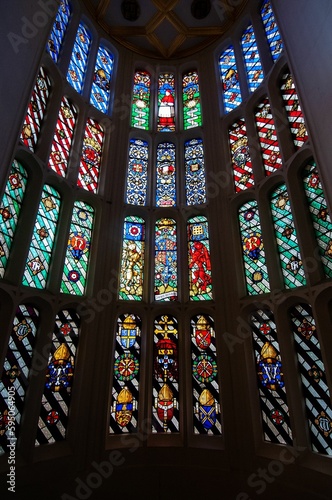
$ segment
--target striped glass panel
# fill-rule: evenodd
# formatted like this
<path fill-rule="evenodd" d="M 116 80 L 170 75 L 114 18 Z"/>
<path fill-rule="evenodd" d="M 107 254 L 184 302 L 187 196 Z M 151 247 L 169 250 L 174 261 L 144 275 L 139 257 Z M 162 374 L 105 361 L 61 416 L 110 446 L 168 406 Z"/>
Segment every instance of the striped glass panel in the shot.
<path fill-rule="evenodd" d="M 51 152 L 49 158 L 49 167 L 59 175 L 65 177 L 68 165 L 68 161 L 72 143 L 75 126 L 77 115 L 77 111 L 74 105 L 64 96 L 62 99 L 59 112 L 56 126 L 54 136 L 51 147 Z"/>
<path fill-rule="evenodd" d="M 40 201 L 29 250 L 22 282 L 23 285 L 42 289 L 46 287 L 53 249 L 54 242 L 56 233 L 61 202 L 59 193 L 52 186 L 45 185 L 42 193 L 42 197 Z"/>
<path fill-rule="evenodd" d="M 238 192 L 250 188 L 254 185 L 254 177 L 252 167 L 245 122 L 244 119 L 240 119 L 229 128 L 229 139 L 234 182 L 235 186 L 235 191 Z"/>
<path fill-rule="evenodd" d="M 49 97 L 51 90 L 51 82 L 44 68 L 41 66 L 30 99 L 20 137 L 21 141 L 34 153 L 36 147 L 47 106 Z"/>
<path fill-rule="evenodd" d="M 54 62 L 57 62 L 59 57 L 60 52 L 69 21 L 71 14 L 71 8 L 68 0 L 61 0 L 60 4 L 47 44 L 46 49 L 52 58 Z"/>
<path fill-rule="evenodd" d="M 42 399 L 35 446 L 57 442 L 65 439 L 68 425 L 71 397 L 76 363 L 75 359 L 79 337 L 80 319 L 74 310 L 62 310 L 57 315 L 55 321 L 50 352 L 48 360 L 44 390 Z"/>
<path fill-rule="evenodd" d="M 247 75 L 247 79 L 250 92 L 253 92 L 258 88 L 262 82 L 264 77 L 263 70 L 259 54 L 253 27 L 251 24 L 244 32 L 241 39 L 241 42 L 245 65 Z"/>
<path fill-rule="evenodd" d="M 14 160 L 11 169 L 0 206 L 0 219 L 1 223 L 0 228 L 0 277 L 3 278 L 4 276 L 17 225 L 18 220 L 21 210 L 22 203 L 26 188 L 27 182 L 27 173 L 21 164 L 16 160 Z"/>
<path fill-rule="evenodd" d="M 265 252 L 263 242 L 258 206 L 256 201 L 249 201 L 240 207 L 238 215 L 241 235 L 242 246 L 245 275 L 247 291 L 248 295 L 255 295 L 261 293 L 268 293 L 270 290 L 269 280 L 265 258 Z"/>
<path fill-rule="evenodd" d="M 292 75 L 288 73 L 285 73 L 282 78 L 281 83 L 281 92 L 288 120 L 293 141 L 296 149 L 301 148 L 308 138 L 304 117 L 299 101 L 298 95 L 293 80 Z"/>
<path fill-rule="evenodd" d="M 277 248 L 279 255 L 280 263 L 284 280 L 284 284 L 285 288 L 292 288 L 302 286 L 306 284 L 306 280 L 295 227 L 292 214 L 287 190 L 285 185 L 281 185 L 272 193 L 271 200 L 271 211 L 274 225 Z"/>
<path fill-rule="evenodd" d="M 231 111 L 241 104 L 242 100 L 239 80 L 236 63 L 235 55 L 233 46 L 229 46 L 220 56 L 219 61 L 219 68 L 221 81 L 223 89 L 223 94 L 224 108 L 226 113 Z"/>
<path fill-rule="evenodd" d="M 283 45 L 276 20 L 272 9 L 270 0 L 264 0 L 261 9 L 261 16 L 265 32 L 270 49 L 273 61 L 276 61 L 283 49 Z"/>
<path fill-rule="evenodd" d="M 251 317 L 251 325 L 254 354 L 256 361 L 256 369 L 264 438 L 268 442 L 284 444 L 292 444 L 292 436 L 286 392 L 285 384 L 283 374 L 283 369 L 275 322 L 273 315 L 270 311 L 257 310 Z"/>
<path fill-rule="evenodd" d="M 264 168 L 267 176 L 282 167 L 282 162 L 274 120 L 268 98 L 266 96 L 256 108 L 255 117 L 256 125 Z"/>
<path fill-rule="evenodd" d="M 94 209 L 89 205 L 81 201 L 77 201 L 74 205 L 66 253 L 61 285 L 61 292 L 76 295 L 83 295 L 85 291 L 89 262 L 94 216 Z"/>
<path fill-rule="evenodd" d="M 97 193 L 100 170 L 102 152 L 104 137 L 104 133 L 103 129 L 96 120 L 89 118 L 86 123 L 84 139 L 83 138 L 82 152 L 77 183 L 78 187 L 85 189 L 94 193 Z"/>
<path fill-rule="evenodd" d="M 90 96 L 90 103 L 99 110 L 104 113 L 107 113 L 110 97 L 110 86 L 113 70 L 114 59 L 112 54 L 104 46 L 100 46 L 97 54 Z"/>
<path fill-rule="evenodd" d="M 67 80 L 78 93 L 82 93 L 84 82 L 90 48 L 92 39 L 86 27 L 82 22 L 78 28 L 74 45 L 68 69 L 67 76 Z"/>

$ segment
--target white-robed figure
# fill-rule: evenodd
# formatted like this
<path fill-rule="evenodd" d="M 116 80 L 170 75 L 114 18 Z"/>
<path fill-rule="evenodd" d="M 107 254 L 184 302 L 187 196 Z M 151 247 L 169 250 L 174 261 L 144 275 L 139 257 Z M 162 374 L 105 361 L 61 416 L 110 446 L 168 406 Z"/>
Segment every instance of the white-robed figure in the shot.
<path fill-rule="evenodd" d="M 161 100 L 158 112 L 159 121 L 159 125 L 163 128 L 163 127 L 172 128 L 175 126 L 174 119 L 174 113 L 175 115 L 174 106 L 174 98 L 169 89 L 166 89 L 165 95 Z"/>

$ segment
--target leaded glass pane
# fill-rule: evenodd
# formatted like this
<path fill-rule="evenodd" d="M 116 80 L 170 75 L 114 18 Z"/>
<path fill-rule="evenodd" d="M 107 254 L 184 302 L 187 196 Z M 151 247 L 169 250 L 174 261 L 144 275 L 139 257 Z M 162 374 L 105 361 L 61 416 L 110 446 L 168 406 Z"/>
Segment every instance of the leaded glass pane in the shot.
<path fill-rule="evenodd" d="M 259 140 L 264 168 L 267 176 L 282 167 L 282 161 L 280 153 L 275 125 L 271 109 L 268 98 L 266 96 L 257 107 L 255 115 L 256 126 Z"/>
<path fill-rule="evenodd" d="M 22 203 L 27 183 L 27 174 L 24 168 L 18 161 L 14 159 L 0 206 L 0 219 L 1 223 L 0 228 L 0 277 L 3 278 L 6 268 L 18 220 L 21 210 Z"/>
<path fill-rule="evenodd" d="M 39 315 L 38 310 L 28 304 L 24 305 L 23 304 L 18 306 L 14 320 L 5 358 L 0 384 L 0 455 L 11 450 L 7 447 L 15 441 L 19 436 L 22 416 L 24 408 L 24 403 L 26 391 L 29 383 L 29 378 L 34 374 L 31 368 L 32 353 L 34 348 L 39 321 Z"/>
<path fill-rule="evenodd" d="M 204 160 L 204 156 L 203 143 L 202 139 L 192 139 L 185 142 L 184 148 L 185 160 L 185 172 L 186 194 L 186 202 L 188 206 L 193 205 L 198 205 L 206 203 L 206 182 Z"/>
<path fill-rule="evenodd" d="M 332 455 L 332 414 L 330 394 L 326 379 L 324 363 L 322 359 L 321 349 L 310 305 L 304 303 L 296 306 L 291 310 L 291 317 L 299 370 L 301 377 L 303 395 L 305 400 L 306 412 L 308 420 L 312 449 L 316 452 L 328 455 Z"/>
<path fill-rule="evenodd" d="M 178 371 L 178 329 L 177 320 L 172 316 L 163 315 L 157 317 L 154 323 L 154 348 L 153 371 L 153 397 L 152 420 L 152 433 L 170 433 L 179 432 L 179 394 Z"/>
<path fill-rule="evenodd" d="M 285 185 L 281 185 L 272 193 L 271 200 L 271 210 L 275 232 L 277 248 L 279 255 L 280 263 L 284 280 L 285 288 L 292 288 L 305 285 L 306 281 L 303 264 L 297 239 L 297 236 L 292 214 L 287 190 Z"/>
<path fill-rule="evenodd" d="M 69 21 L 71 13 L 71 8 L 68 0 L 61 0 L 60 4 L 47 44 L 46 49 L 52 58 L 54 62 L 57 62 Z"/>
<path fill-rule="evenodd" d="M 303 179 L 305 192 L 313 225 L 315 235 L 319 248 L 319 252 L 326 277 L 328 278 L 332 277 L 332 225 L 324 193 L 322 187 L 317 168 L 316 163 L 312 161 L 303 169 Z"/>
<path fill-rule="evenodd" d="M 239 80 L 236 63 L 235 55 L 233 47 L 234 46 L 230 46 L 222 53 L 219 59 L 219 66 L 220 76 L 223 88 L 223 92 L 224 108 L 226 113 L 231 111 L 241 104 L 242 100 Z"/>
<path fill-rule="evenodd" d="M 82 22 L 78 28 L 74 45 L 68 69 L 67 76 L 67 80 L 78 93 L 82 93 L 90 48 L 91 43 L 92 39 L 86 27 Z"/>
<path fill-rule="evenodd" d="M 85 132 L 82 148 L 82 153 L 79 170 L 77 185 L 82 188 L 95 193 L 97 192 L 100 169 L 102 150 L 103 146 L 104 134 L 103 129 L 96 120 L 89 118 L 86 123 Z"/>
<path fill-rule="evenodd" d="M 158 125 L 157 129 L 159 132 L 170 131 L 175 131 L 175 84 L 174 75 L 170 73 L 163 73 L 159 75 L 158 84 Z"/>
<path fill-rule="evenodd" d="M 137 431 L 138 419 L 139 387 L 140 371 L 141 320 L 137 315 L 125 313 L 118 317 L 117 324 L 116 342 L 114 356 L 114 368 L 109 432 L 116 434 L 133 432 Z"/>
<path fill-rule="evenodd" d="M 259 87 L 263 80 L 264 76 L 254 32 L 252 24 L 244 31 L 242 37 L 241 42 L 247 76 L 249 91 L 253 92 Z"/>
<path fill-rule="evenodd" d="M 264 437 L 265 440 L 273 443 L 288 444 L 292 444 L 292 435 L 286 393 L 286 389 L 283 374 L 283 369 L 277 335 L 276 326 L 272 313 L 268 311 L 257 310 L 251 317 L 251 324 L 254 354 L 256 361 L 256 369 Z"/>
<path fill-rule="evenodd" d="M 188 254 L 189 276 L 189 291 L 191 300 L 212 300 L 212 281 L 211 270 L 210 249 L 207 217 L 199 216 L 188 219 Z"/>
<path fill-rule="evenodd" d="M 134 76 L 134 80 L 132 102 L 132 110 L 131 125 L 136 128 L 147 130 L 149 129 L 150 99 L 150 86 L 151 82 L 149 73 L 142 71 L 137 71 Z"/>
<path fill-rule="evenodd" d="M 281 92 L 288 120 L 293 141 L 297 150 L 307 141 L 308 137 L 304 117 L 300 105 L 299 100 L 291 74 L 285 73 L 281 81 Z"/>
<path fill-rule="evenodd" d="M 202 124 L 200 96 L 198 73 L 195 71 L 187 73 L 183 77 L 183 104 L 184 126 L 184 130 L 203 125 Z"/>
<path fill-rule="evenodd" d="M 149 148 L 147 142 L 139 139 L 130 139 L 129 147 L 128 160 L 126 195 L 126 203 L 136 205 L 145 206 L 146 204 L 148 173 L 148 162 Z"/>
<path fill-rule="evenodd" d="M 57 228 L 60 206 L 60 197 L 58 192 L 49 185 L 45 185 L 42 193 L 42 197 L 39 205 L 36 220 L 34 225 L 33 232 L 23 277 L 22 284 L 28 286 L 42 289 L 46 287 L 49 269 L 52 255 L 55 236 Z"/>
<path fill-rule="evenodd" d="M 145 241 L 145 223 L 142 218 L 131 216 L 125 218 L 124 224 L 122 256 L 120 275 L 119 296 L 120 299 L 129 300 L 142 300 L 143 292 L 143 279 L 144 263 Z"/>
<path fill-rule="evenodd" d="M 157 148 L 156 177 L 156 205 L 159 207 L 168 207 L 176 205 L 176 153 L 175 144 L 168 142 L 164 143 L 160 143 Z"/>
<path fill-rule="evenodd" d="M 94 73 L 90 96 L 90 103 L 103 113 L 107 113 L 110 96 L 110 86 L 113 70 L 113 55 L 104 46 L 100 46 L 97 53 Z"/>
<path fill-rule="evenodd" d="M 22 129 L 20 138 L 27 147 L 34 153 L 39 136 L 45 113 L 48 102 L 48 100 L 51 90 L 51 82 L 43 67 L 41 67 L 35 83 L 27 110 L 26 115 Z"/>
<path fill-rule="evenodd" d="M 273 13 L 270 0 L 265 0 L 262 5 L 261 12 L 261 16 L 267 40 L 269 44 L 272 57 L 274 62 L 276 61 L 283 49 L 283 45 L 279 31 L 279 29 L 275 19 L 274 13 Z"/>
<path fill-rule="evenodd" d="M 74 376 L 76 365 L 76 354 L 79 337 L 80 319 L 74 310 L 62 310 L 57 314 L 52 337 L 52 343 L 48 361 L 44 391 L 42 398 L 40 414 L 35 445 L 51 444 L 55 442 L 64 440 L 66 436 Z"/>
<path fill-rule="evenodd" d="M 94 209 L 89 205 L 81 201 L 77 201 L 74 205 L 66 253 L 61 285 L 61 292 L 76 295 L 83 295 L 85 291 L 87 274 L 88 272 L 91 244 L 92 233 L 94 221 Z"/>
<path fill-rule="evenodd" d="M 245 122 L 244 119 L 240 119 L 229 128 L 229 139 L 234 182 L 236 193 L 254 186 L 254 177 L 252 167 Z"/>
<path fill-rule="evenodd" d="M 193 396 L 194 430 L 194 434 L 201 434 L 218 435 L 222 434 L 220 408 L 220 393 L 218 381 L 217 355 L 216 350 L 216 343 L 213 319 L 209 316 L 205 315 L 197 315 L 191 319 L 191 348 L 192 370 Z"/>
<path fill-rule="evenodd" d="M 164 218 L 159 220 L 156 222 L 155 233 L 155 276 L 154 280 L 155 288 L 154 296 L 156 301 L 168 301 L 177 299 L 177 237 L 176 224 L 173 219 Z"/>
<path fill-rule="evenodd" d="M 63 177 L 65 177 L 67 171 L 69 155 L 70 153 L 73 137 L 77 115 L 77 111 L 74 105 L 64 96 L 62 99 L 56 125 L 53 141 L 52 140 L 51 152 L 49 158 L 49 167 L 55 171 L 55 172 Z"/>
<path fill-rule="evenodd" d="M 265 258 L 265 252 L 263 242 L 258 206 L 256 201 L 249 201 L 240 207 L 239 212 L 239 221 L 241 236 L 246 285 L 248 295 L 255 295 L 261 293 L 268 293 L 270 290 L 269 280 Z"/>

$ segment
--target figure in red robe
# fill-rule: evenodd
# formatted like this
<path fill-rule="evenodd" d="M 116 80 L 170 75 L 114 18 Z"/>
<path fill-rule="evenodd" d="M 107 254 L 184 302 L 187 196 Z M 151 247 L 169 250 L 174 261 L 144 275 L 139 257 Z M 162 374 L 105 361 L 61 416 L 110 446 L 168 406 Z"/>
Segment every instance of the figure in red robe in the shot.
<path fill-rule="evenodd" d="M 164 96 L 161 100 L 158 112 L 159 121 L 160 127 L 175 128 L 174 117 L 175 112 L 174 109 L 174 98 L 169 89 L 167 89 Z"/>

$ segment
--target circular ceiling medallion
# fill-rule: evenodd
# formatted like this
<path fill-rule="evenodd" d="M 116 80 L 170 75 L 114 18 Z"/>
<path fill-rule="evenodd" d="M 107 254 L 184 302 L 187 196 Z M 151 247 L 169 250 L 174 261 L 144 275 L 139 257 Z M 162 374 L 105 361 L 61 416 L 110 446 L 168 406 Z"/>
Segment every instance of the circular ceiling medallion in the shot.
<path fill-rule="evenodd" d="M 121 5 L 121 11 L 124 18 L 125 19 L 129 21 L 135 21 L 139 18 L 140 14 L 140 6 L 136 0 L 124 0 Z"/>
<path fill-rule="evenodd" d="M 211 8 L 211 4 L 210 0 L 194 0 L 191 5 L 191 12 L 193 17 L 197 19 L 204 19 L 210 12 Z"/>

